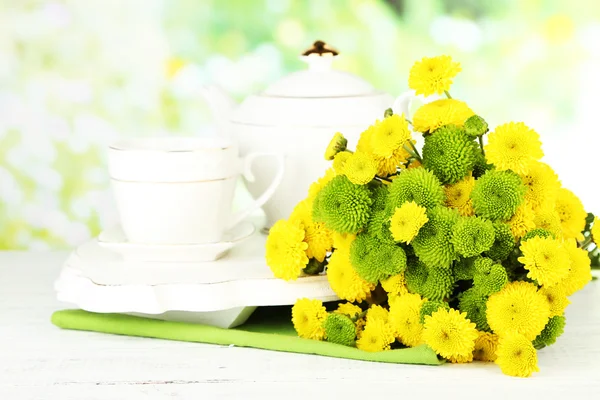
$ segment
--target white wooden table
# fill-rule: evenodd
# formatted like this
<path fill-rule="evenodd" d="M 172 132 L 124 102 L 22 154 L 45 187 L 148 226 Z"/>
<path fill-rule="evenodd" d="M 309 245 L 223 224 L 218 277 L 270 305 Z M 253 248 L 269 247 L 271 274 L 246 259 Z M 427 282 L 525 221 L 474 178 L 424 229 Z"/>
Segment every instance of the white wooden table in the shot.
<path fill-rule="evenodd" d="M 155 398 L 160 399 L 260 398 L 347 399 L 384 397 L 388 399 L 465 398 L 517 398 L 540 399 L 567 397 L 571 399 L 600 398 L 600 281 L 593 282 L 574 296 L 567 312 L 566 332 L 555 345 L 539 352 L 540 372 L 528 379 L 513 378 L 502 375 L 498 367 L 492 364 L 445 365 L 438 367 L 384 364 L 240 348 L 117 336 L 95 333 L 60 330 L 49 323 L 51 312 L 67 307 L 55 301 L 52 284 L 67 253 L 30 253 L 9 252 L 0 254 L 0 400 L 37 399 L 114 399 L 123 400 Z"/>

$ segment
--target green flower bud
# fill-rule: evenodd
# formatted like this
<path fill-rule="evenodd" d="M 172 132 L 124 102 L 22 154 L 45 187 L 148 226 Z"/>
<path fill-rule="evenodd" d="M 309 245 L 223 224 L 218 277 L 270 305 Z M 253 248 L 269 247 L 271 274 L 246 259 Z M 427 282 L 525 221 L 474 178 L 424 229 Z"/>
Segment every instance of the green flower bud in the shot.
<path fill-rule="evenodd" d="M 561 336 L 564 331 L 564 328 L 566 321 L 564 316 L 552 316 L 549 320 L 545 327 L 539 335 L 534 339 L 533 344 L 535 348 L 539 349 L 553 344 L 556 342 L 557 338 Z"/>
<path fill-rule="evenodd" d="M 425 316 L 429 316 L 441 308 L 445 310 L 449 310 L 450 308 L 447 302 L 443 301 L 433 301 L 429 300 L 424 303 L 423 304 L 420 311 L 420 321 L 423 325 Z"/>
<path fill-rule="evenodd" d="M 481 117 L 477 115 L 473 115 L 466 120 L 464 124 L 464 129 L 467 135 L 471 138 L 476 138 L 483 135 L 489 131 L 488 123 Z"/>
<path fill-rule="evenodd" d="M 341 133 L 337 132 L 333 137 L 327 147 L 325 154 L 325 159 L 329 161 L 333 160 L 336 154 L 340 152 L 345 151 L 347 147 L 347 140 Z"/>
<path fill-rule="evenodd" d="M 527 241 L 527 240 L 535 237 L 548 238 L 556 239 L 555 235 L 549 231 L 545 229 L 541 228 L 537 228 L 528 232 L 521 238 L 521 242 Z"/>
<path fill-rule="evenodd" d="M 325 336 L 327 341 L 334 343 L 354 347 L 356 336 L 356 327 L 353 321 L 346 315 L 335 313 L 329 313 L 323 324 L 323 328 L 325 329 Z"/>

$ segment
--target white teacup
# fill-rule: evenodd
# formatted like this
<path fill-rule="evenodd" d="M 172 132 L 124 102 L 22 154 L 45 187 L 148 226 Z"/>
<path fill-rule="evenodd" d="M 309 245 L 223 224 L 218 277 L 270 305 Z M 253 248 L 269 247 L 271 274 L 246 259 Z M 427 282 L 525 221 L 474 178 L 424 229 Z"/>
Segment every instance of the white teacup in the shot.
<path fill-rule="evenodd" d="M 109 172 L 123 231 L 130 242 L 153 244 L 189 244 L 216 243 L 222 240 L 223 234 L 265 203 L 271 197 L 283 178 L 284 160 L 283 155 L 268 153 L 252 153 L 240 159 L 237 147 L 227 140 L 218 138 L 160 137 L 121 140 L 109 146 L 108 160 Z M 247 180 L 253 181 L 251 169 L 254 160 L 262 156 L 274 157 L 277 163 L 277 172 L 272 182 L 262 195 L 243 211 L 232 214 L 232 202 L 237 180 L 242 173 Z"/>

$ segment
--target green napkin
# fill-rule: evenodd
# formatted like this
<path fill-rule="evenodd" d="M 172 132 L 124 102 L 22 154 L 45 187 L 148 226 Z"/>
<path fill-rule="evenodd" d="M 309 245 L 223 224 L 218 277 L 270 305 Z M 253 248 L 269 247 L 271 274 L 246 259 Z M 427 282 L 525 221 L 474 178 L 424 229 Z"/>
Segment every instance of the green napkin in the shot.
<path fill-rule="evenodd" d="M 425 345 L 409 348 L 370 353 L 351 347 L 331 343 L 298 338 L 290 321 L 291 315 L 291 307 L 263 307 L 258 309 L 245 324 L 236 328 L 228 329 L 199 324 L 165 321 L 120 314 L 107 314 L 93 313 L 81 310 L 64 310 L 55 312 L 52 316 L 52 323 L 60 328 L 153 338 L 224 345 L 231 345 L 297 353 L 313 354 L 340 358 L 393 363 L 438 365 L 442 363 L 433 350 Z"/>

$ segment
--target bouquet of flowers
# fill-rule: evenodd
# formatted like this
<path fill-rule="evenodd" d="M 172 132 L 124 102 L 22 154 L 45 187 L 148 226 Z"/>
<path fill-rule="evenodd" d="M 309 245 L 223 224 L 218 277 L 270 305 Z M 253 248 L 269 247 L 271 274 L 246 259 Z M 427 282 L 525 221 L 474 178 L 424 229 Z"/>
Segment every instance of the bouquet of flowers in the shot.
<path fill-rule="evenodd" d="M 310 189 L 307 198 L 299 203 L 288 220 L 280 220 L 272 227 L 266 244 L 266 260 L 276 277 L 288 280 L 326 272 L 332 290 L 345 301 L 329 313 L 320 301 L 300 298 L 292 309 L 292 321 L 299 337 L 328 341 L 369 351 L 426 345 L 449 362 L 463 363 L 475 360 L 496 362 L 505 374 L 525 377 L 537 370 L 537 350 L 554 343 L 563 331 L 569 297 L 590 282 L 593 238 L 600 240 L 600 224 L 586 211 L 577 196 L 562 185 L 550 166 L 540 161 L 543 155 L 539 135 L 523 123 L 508 122 L 489 132 L 487 122 L 462 101 L 452 98 L 448 90 L 461 66 L 447 55 L 417 61 L 410 71 L 409 86 L 419 95 L 446 94 L 445 98 L 422 105 L 410 120 L 389 110 L 362 134 L 352 152 L 342 134 L 336 132 L 324 155 L 333 165 Z M 419 152 L 412 133 L 423 135 L 424 144 Z"/>

